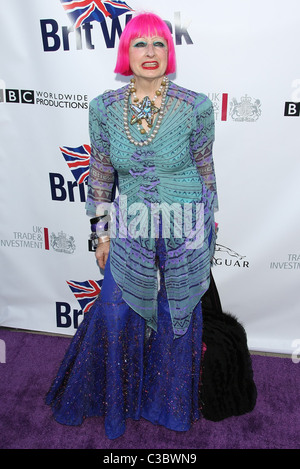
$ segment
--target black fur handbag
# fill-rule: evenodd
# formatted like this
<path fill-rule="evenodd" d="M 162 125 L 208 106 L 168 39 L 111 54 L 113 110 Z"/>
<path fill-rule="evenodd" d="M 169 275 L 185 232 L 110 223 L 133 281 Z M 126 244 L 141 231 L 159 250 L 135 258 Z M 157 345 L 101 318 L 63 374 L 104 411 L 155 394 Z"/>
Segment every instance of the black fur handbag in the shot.
<path fill-rule="evenodd" d="M 237 416 L 252 411 L 256 403 L 257 392 L 253 377 L 251 357 L 248 349 L 246 332 L 243 327 L 235 317 L 230 314 L 223 312 L 217 288 L 211 272 L 210 286 L 202 299 L 203 323 L 203 341 L 204 347 L 202 357 L 202 376 L 200 390 L 200 397 L 202 405 L 202 414 L 204 418 L 214 421 L 218 421 L 231 416 Z"/>

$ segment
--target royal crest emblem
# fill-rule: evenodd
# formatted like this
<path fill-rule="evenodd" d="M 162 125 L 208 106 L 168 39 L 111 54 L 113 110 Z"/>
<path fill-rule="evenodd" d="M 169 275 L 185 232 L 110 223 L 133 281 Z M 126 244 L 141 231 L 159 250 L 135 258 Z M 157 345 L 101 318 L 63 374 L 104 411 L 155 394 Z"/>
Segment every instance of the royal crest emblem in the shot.
<path fill-rule="evenodd" d="M 252 98 L 246 95 L 242 97 L 239 103 L 236 98 L 233 98 L 230 104 L 230 113 L 231 117 L 234 121 L 245 122 L 254 122 L 260 117 L 261 113 L 261 103 L 259 99 L 257 99 L 252 102 Z"/>
<path fill-rule="evenodd" d="M 53 233 L 51 234 L 50 239 L 50 243 L 53 249 L 58 252 L 64 252 L 62 253 L 72 254 L 75 250 L 76 249 L 74 237 L 72 236 L 67 237 L 67 235 L 62 231 L 60 232 L 59 232 L 57 236 Z"/>

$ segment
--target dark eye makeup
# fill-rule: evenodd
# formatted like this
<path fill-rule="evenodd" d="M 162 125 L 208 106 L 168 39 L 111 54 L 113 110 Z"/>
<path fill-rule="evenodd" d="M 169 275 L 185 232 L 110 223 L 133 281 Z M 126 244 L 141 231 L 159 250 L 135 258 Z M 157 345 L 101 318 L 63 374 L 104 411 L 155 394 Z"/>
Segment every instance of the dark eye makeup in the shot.
<path fill-rule="evenodd" d="M 148 44 L 147 42 L 143 41 L 139 41 L 132 46 L 138 48 L 146 47 Z M 154 41 L 153 44 L 156 47 L 166 47 L 166 45 L 161 41 Z"/>

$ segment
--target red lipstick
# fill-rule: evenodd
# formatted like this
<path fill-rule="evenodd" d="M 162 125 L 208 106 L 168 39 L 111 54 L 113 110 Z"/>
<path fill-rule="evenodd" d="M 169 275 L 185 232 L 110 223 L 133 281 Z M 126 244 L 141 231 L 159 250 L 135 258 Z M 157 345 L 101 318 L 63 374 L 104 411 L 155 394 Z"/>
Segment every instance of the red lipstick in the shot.
<path fill-rule="evenodd" d="M 143 63 L 142 64 L 142 68 L 146 70 L 154 70 L 160 67 L 159 66 L 159 65 L 157 61 L 148 61 Z"/>

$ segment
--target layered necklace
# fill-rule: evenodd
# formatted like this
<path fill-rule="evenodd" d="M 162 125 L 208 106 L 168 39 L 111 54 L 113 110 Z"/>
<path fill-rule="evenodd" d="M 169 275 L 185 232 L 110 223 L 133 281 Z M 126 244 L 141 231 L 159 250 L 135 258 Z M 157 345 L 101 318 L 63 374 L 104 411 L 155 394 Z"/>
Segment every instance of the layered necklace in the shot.
<path fill-rule="evenodd" d="M 125 133 L 130 142 L 137 146 L 142 146 L 150 144 L 153 140 L 158 132 L 162 121 L 164 111 L 167 92 L 169 81 L 168 77 L 164 77 L 160 87 L 156 92 L 153 101 L 147 95 L 140 102 L 136 95 L 135 80 L 136 79 L 132 78 L 125 95 L 124 113 L 123 113 Z M 141 141 L 137 141 L 132 137 L 128 123 L 128 116 L 130 95 L 132 95 L 133 104 L 129 106 L 134 113 L 130 121 L 131 126 L 136 124 L 139 130 L 142 135 L 150 133 L 149 137 L 145 140 Z M 160 109 L 155 106 L 155 100 L 160 96 L 162 97 Z M 145 119 L 149 130 L 145 130 L 141 125 L 143 119 Z M 154 117 L 158 112 L 157 121 L 154 127 L 153 126 Z"/>

